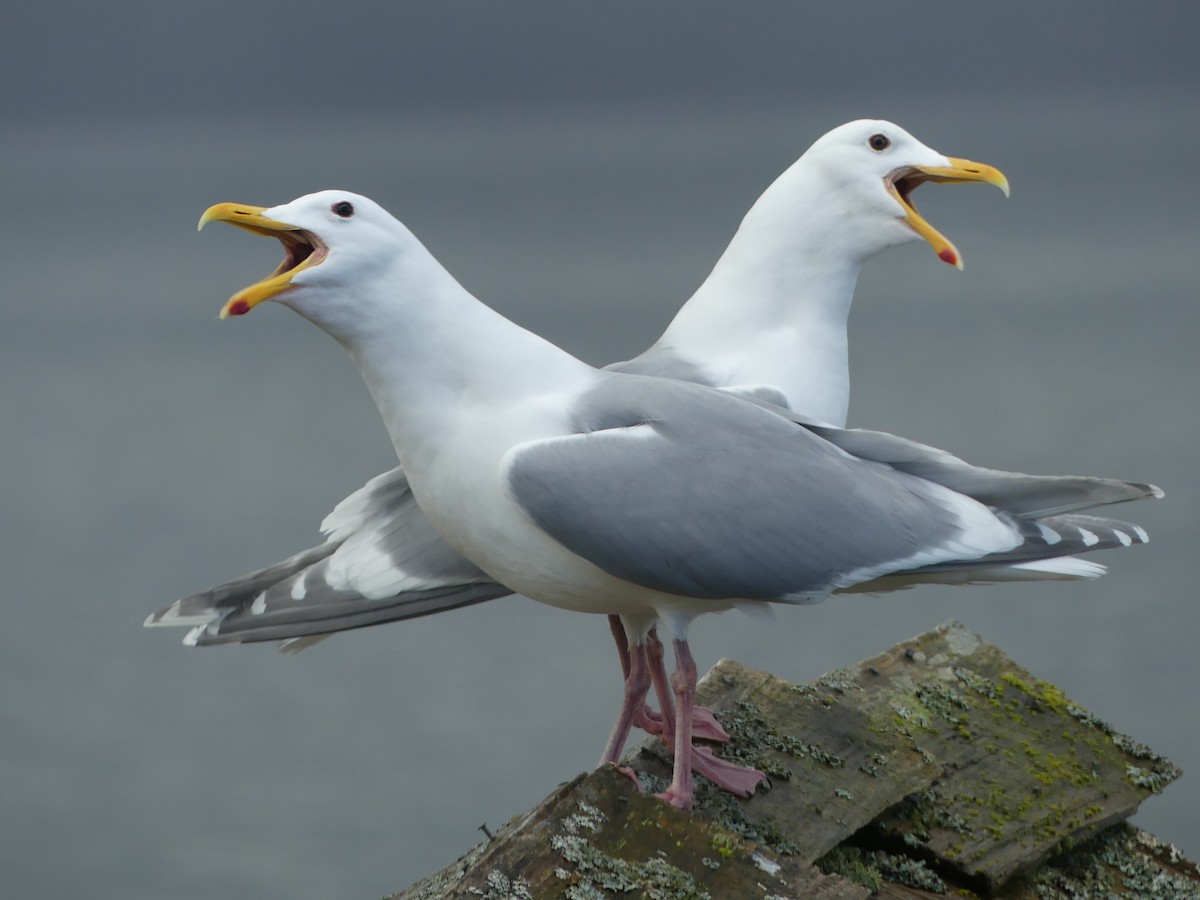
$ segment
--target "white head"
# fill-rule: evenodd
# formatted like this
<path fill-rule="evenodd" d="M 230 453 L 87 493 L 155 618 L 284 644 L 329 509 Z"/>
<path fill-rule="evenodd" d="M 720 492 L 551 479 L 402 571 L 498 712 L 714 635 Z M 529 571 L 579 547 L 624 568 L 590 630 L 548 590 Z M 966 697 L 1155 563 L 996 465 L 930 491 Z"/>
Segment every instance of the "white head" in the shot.
<path fill-rule="evenodd" d="M 288 203 L 269 208 L 232 203 L 217 204 L 209 208 L 200 219 L 199 228 L 212 221 L 225 221 L 257 234 L 275 237 L 284 245 L 285 258 L 271 275 L 233 295 L 222 308 L 220 317 L 244 314 L 265 300 L 277 300 L 312 318 L 315 305 L 345 292 L 346 285 L 370 283 L 372 272 L 393 267 L 409 258 L 416 264 L 433 259 L 406 227 L 375 202 L 361 195 L 339 190 L 328 190 L 302 196 Z M 331 293 L 323 288 L 339 289 Z"/>
<path fill-rule="evenodd" d="M 963 159 L 947 157 L 924 145 L 901 127 L 885 120 L 863 120 L 843 124 L 819 138 L 763 197 L 760 203 L 809 220 L 825 245 L 842 244 L 861 261 L 888 247 L 920 239 L 926 240 L 942 260 L 961 269 L 961 258 L 956 248 L 918 213 L 911 201 L 911 193 L 923 182 L 953 183 L 982 182 L 995 185 L 1008 195 L 1008 180 L 993 167 Z"/>

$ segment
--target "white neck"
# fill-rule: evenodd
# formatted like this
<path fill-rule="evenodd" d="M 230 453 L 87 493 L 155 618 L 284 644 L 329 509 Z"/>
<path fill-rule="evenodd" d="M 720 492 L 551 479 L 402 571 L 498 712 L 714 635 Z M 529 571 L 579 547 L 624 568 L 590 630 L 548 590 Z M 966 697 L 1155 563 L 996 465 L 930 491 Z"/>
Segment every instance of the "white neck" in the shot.
<path fill-rule="evenodd" d="M 402 254 L 359 283 L 362 287 L 322 292 L 310 302 L 290 304 L 345 346 L 354 359 L 382 415 L 401 461 L 441 452 L 446 443 L 462 437 L 448 431 L 465 417 L 444 415 L 446 410 L 485 412 L 499 402 L 551 393 L 582 383 L 595 374 L 592 368 L 478 302 L 414 238 Z"/>
<path fill-rule="evenodd" d="M 862 265 L 872 253 L 856 252 L 862 237 L 852 232 L 849 217 L 839 215 L 828 201 L 828 194 L 814 170 L 801 166 L 802 158 L 767 190 L 746 215 L 737 233 L 705 282 L 677 315 L 658 343 L 693 362 L 722 387 L 753 384 L 780 388 L 796 411 L 839 425 L 845 423 L 849 393 L 847 322 L 856 283 Z"/>

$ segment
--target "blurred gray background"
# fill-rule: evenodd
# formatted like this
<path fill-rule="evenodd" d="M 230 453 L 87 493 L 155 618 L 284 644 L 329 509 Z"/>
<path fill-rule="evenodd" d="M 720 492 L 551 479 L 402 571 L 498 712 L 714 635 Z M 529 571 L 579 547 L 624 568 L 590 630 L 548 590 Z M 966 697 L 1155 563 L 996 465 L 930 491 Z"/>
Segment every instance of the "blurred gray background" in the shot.
<path fill-rule="evenodd" d="M 967 270 L 955 273 L 921 244 L 893 250 L 868 265 L 852 317 L 853 424 L 894 430 L 985 464 L 1034 472 L 1101 474 L 1160 482 L 1169 498 L 1119 510 L 1151 530 L 1151 546 L 1106 556 L 1113 572 L 1099 583 L 917 591 L 778 610 L 775 628 L 735 613 L 697 623 L 692 645 L 703 668 L 724 654 L 793 680 L 809 679 L 956 617 L 1104 718 L 1183 765 L 1186 778 L 1144 805 L 1137 822 L 1200 857 L 1199 618 L 1189 560 L 1195 558 L 1199 109 L 1196 5 L 1097 2 L 962 4 L 636 2 L 112 3 L 9 4 L 0 16 L 0 197 L 4 200 L 0 394 L 4 542 L 0 543 L 0 864 L 6 897 L 371 898 L 396 890 L 451 861 L 494 827 L 595 762 L 619 700 L 617 669 L 604 621 L 512 598 L 429 619 L 342 635 L 293 658 L 261 646 L 185 650 L 176 631 L 143 631 L 141 619 L 168 602 L 316 543 L 318 521 L 339 499 L 395 460 L 355 368 L 330 339 L 279 306 L 221 324 L 215 314 L 228 295 L 274 267 L 279 249 L 232 228 L 193 232 L 200 211 L 223 199 L 271 205 L 323 187 L 356 189 L 383 202 L 486 302 L 593 363 L 628 357 L 648 345 L 705 275 L 756 195 L 822 132 L 862 115 L 891 118 L 940 151 L 999 165 L 1013 182 L 1010 201 L 987 187 L 924 187 L 920 209 L 963 250 Z"/>

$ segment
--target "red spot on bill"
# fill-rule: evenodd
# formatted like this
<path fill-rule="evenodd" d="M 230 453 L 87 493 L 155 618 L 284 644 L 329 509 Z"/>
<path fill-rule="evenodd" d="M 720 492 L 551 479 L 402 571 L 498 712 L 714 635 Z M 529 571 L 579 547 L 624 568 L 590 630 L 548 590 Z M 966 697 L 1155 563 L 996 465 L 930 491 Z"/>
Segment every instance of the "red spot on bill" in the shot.
<path fill-rule="evenodd" d="M 238 300 L 229 307 L 229 315 L 238 316 L 243 315 L 249 311 L 250 307 L 248 303 L 244 300 Z"/>
<path fill-rule="evenodd" d="M 953 266 L 958 264 L 958 258 L 953 249 L 946 248 L 939 251 L 938 255 L 941 260 L 946 263 Z"/>

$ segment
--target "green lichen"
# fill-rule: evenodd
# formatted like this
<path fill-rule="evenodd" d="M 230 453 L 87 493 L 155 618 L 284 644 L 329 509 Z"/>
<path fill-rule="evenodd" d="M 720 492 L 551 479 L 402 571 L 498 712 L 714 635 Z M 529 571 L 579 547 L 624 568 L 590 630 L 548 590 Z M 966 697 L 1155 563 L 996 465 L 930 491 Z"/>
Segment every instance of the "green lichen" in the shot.
<path fill-rule="evenodd" d="M 877 893 L 881 889 L 885 880 L 934 893 L 943 894 L 947 891 L 943 880 L 923 862 L 909 857 L 877 850 L 866 850 L 850 845 L 840 845 L 816 861 L 815 865 L 826 874 L 836 874 Z"/>
<path fill-rule="evenodd" d="M 1023 693 L 1036 711 L 1047 709 L 1072 717 L 1088 728 L 1091 733 L 1103 739 L 1128 756 L 1146 763 L 1142 766 L 1127 764 L 1125 768 L 1125 779 L 1135 786 L 1157 793 L 1181 775 L 1181 770 L 1167 759 L 1155 753 L 1147 746 L 1125 735 L 1103 720 L 1071 702 L 1059 688 L 1038 678 L 1028 682 L 1014 673 L 1005 673 L 1000 678 Z M 1092 748 L 1098 755 L 1109 757 L 1103 742 L 1090 741 Z"/>
<path fill-rule="evenodd" d="M 733 856 L 737 848 L 735 842 L 727 835 L 721 834 L 717 834 L 712 837 L 711 844 L 712 848 L 722 857 L 727 859 Z"/>
<path fill-rule="evenodd" d="M 879 891 L 883 884 L 883 879 L 879 872 L 866 861 L 864 852 L 858 848 L 847 846 L 838 846 L 817 860 L 815 864 L 823 873 L 837 875 L 862 886 L 873 892 Z"/>
<path fill-rule="evenodd" d="M 1049 682 L 1036 678 L 1031 681 L 1026 681 L 1014 672 L 1005 672 L 1000 675 L 1000 680 L 1022 692 L 1031 702 L 1032 708 L 1036 711 L 1044 711 L 1043 707 L 1056 712 L 1069 714 L 1068 710 L 1073 705 L 1061 689 Z"/>
<path fill-rule="evenodd" d="M 1042 785 L 1051 786 L 1061 781 L 1077 786 L 1085 786 L 1098 780 L 1098 776 L 1092 767 L 1062 754 L 1058 754 L 1048 751 L 1026 739 L 1018 743 L 1028 762 L 1030 774 Z"/>

